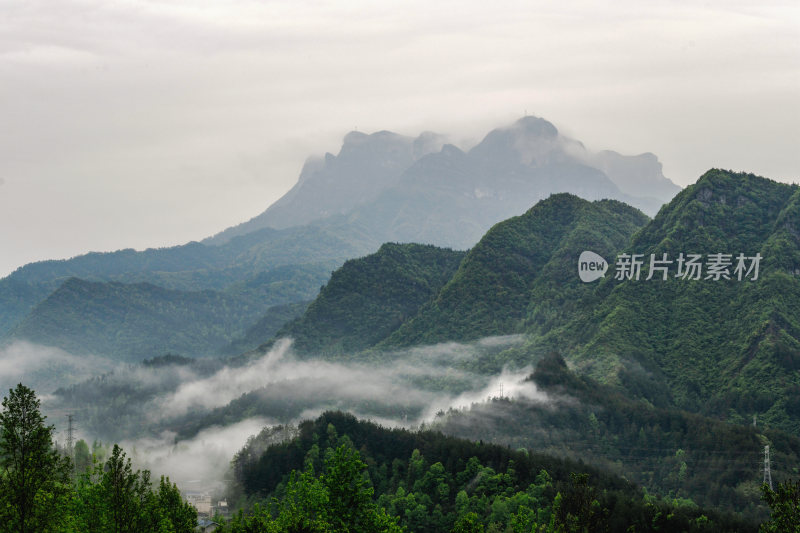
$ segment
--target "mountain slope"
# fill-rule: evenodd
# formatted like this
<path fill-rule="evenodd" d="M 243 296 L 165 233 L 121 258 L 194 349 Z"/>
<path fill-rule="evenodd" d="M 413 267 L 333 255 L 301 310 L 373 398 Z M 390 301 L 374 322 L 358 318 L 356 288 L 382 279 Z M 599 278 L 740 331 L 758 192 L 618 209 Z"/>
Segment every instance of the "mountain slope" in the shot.
<path fill-rule="evenodd" d="M 571 195 L 555 195 L 523 214 L 496 225 L 465 257 L 455 274 L 434 297 L 398 327 L 385 328 L 389 337 L 363 336 L 351 346 L 385 348 L 450 341 L 464 341 L 490 335 L 528 333 L 527 346 L 506 353 L 507 359 L 525 363 L 556 349 L 584 373 L 661 407 L 673 406 L 740 423 L 756 418 L 795 434 L 800 434 L 800 374 L 800 200 L 800 188 L 743 173 L 711 170 L 675 198 L 649 224 L 640 212 L 614 201 L 587 202 Z M 705 271 L 698 280 L 676 277 L 679 255 L 699 254 L 702 268 L 707 268 L 712 255 L 729 254 L 728 278 L 716 280 Z M 594 251 L 611 262 L 609 272 L 597 283 L 582 283 L 576 274 L 577 258 L 585 250 Z M 615 259 L 620 252 L 642 256 L 640 279 L 615 279 Z M 667 253 L 669 270 L 666 280 L 660 270 L 648 281 L 651 253 L 656 260 Z M 745 272 L 757 253 L 761 258 L 758 278 Z M 357 303 L 347 308 L 353 317 L 370 317 Z M 735 268 L 739 253 L 746 260 L 740 281 Z M 366 276 L 353 282 L 353 287 L 377 282 Z M 311 321 L 304 330 L 311 339 L 315 335 Z"/>
<path fill-rule="evenodd" d="M 283 228 L 301 224 L 311 224 L 337 231 L 357 230 L 380 242 L 417 242 L 461 249 L 470 248 L 493 224 L 525 211 L 538 201 L 558 192 L 569 192 L 590 200 L 613 198 L 626 202 L 653 214 L 680 189 L 663 175 L 657 158 L 651 154 L 628 157 L 614 152 L 591 153 L 580 143 L 564 136 L 548 121 L 530 115 L 509 126 L 493 130 L 476 146 L 465 152 L 432 134 L 425 134 L 414 140 L 385 131 L 369 135 L 353 132 L 346 136 L 340 153 L 307 163 L 296 186 L 262 214 L 248 222 L 229 229 L 204 242 L 220 244 L 232 237 L 265 227 Z"/>
<path fill-rule="evenodd" d="M 284 267 L 265 273 L 246 283 L 239 284 L 226 291 L 177 291 L 146 283 L 92 282 L 71 277 L 31 311 L 7 337 L 7 341 L 24 340 L 43 345 L 56 346 L 76 354 L 89 353 L 129 361 L 136 361 L 170 352 L 195 356 L 216 354 L 234 340 L 242 336 L 271 306 L 308 299 L 316 294 L 317 288 L 327 279 L 328 269 L 324 266 L 310 267 Z"/>
<path fill-rule="evenodd" d="M 379 244 L 359 234 L 351 234 L 343 231 L 337 235 L 323 228 L 305 226 L 283 230 L 266 229 L 233 239 L 222 246 L 209 246 L 194 242 L 181 246 L 141 251 L 127 250 L 105 253 L 90 253 L 67 260 L 43 261 L 26 265 L 0 281 L 0 338 L 34 309 L 36 305 L 68 279 L 74 277 L 95 282 L 147 283 L 178 291 L 225 290 L 234 285 L 243 285 L 263 272 L 281 268 L 296 268 L 300 276 L 305 268 L 331 270 L 348 258 L 373 251 Z M 273 304 L 312 298 L 320 284 L 315 275 L 310 284 L 302 287 L 300 293 L 288 299 L 273 299 Z"/>
<path fill-rule="evenodd" d="M 647 403 L 626 397 L 614 389 L 568 369 L 564 360 L 555 352 L 542 357 L 530 378 L 546 401 L 521 398 L 497 398 L 460 410 L 451 410 L 432 424 L 432 428 L 454 436 L 507 445 L 514 449 L 521 447 L 581 460 L 606 469 L 645 487 L 649 493 L 691 500 L 700 506 L 721 509 L 759 520 L 765 519 L 765 509 L 758 496 L 763 474 L 759 469 L 757 459 L 765 444 L 770 446 L 773 480 L 777 483 L 795 476 L 794 467 L 800 457 L 800 439 L 775 429 L 732 424 L 671 408 L 654 408 Z"/>
<path fill-rule="evenodd" d="M 557 194 L 537 204 L 523 215 L 509 219 L 493 227 L 467 255 L 456 273 L 431 303 L 384 342 L 381 346 L 395 346 L 456 340 L 468 340 L 490 335 L 524 332 L 532 290 L 542 285 L 561 295 L 562 305 L 569 306 L 569 300 L 587 291 L 587 287 L 575 282 L 573 259 L 584 250 L 593 250 L 609 255 L 625 246 L 631 235 L 647 221 L 647 217 L 637 210 L 616 201 L 589 202 L 568 194 Z"/>
<path fill-rule="evenodd" d="M 662 376 L 677 406 L 736 421 L 750 420 L 754 417 L 800 435 L 800 403 L 796 400 L 800 384 L 800 306 L 800 223 L 800 188 L 747 174 L 711 170 L 675 198 L 657 217 L 634 237 L 626 252 L 676 259 L 681 254 L 732 254 L 731 280 L 697 279 L 676 278 L 676 264 L 665 281 L 659 276 L 646 282 L 649 265 L 644 266 L 641 279 L 616 280 L 607 275 L 583 304 L 582 310 L 564 321 L 544 327 L 532 321 L 532 351 L 542 353 L 555 347 L 570 355 L 572 361 L 597 378 L 625 386 L 622 376 L 631 365 L 640 365 Z M 734 272 L 736 256 L 741 253 L 748 257 L 763 256 L 757 281 L 745 275 L 740 282 Z M 553 299 L 542 301 L 531 315 L 547 313 Z"/>
<path fill-rule="evenodd" d="M 362 350 L 382 340 L 417 312 L 422 305 L 432 298 L 454 273 L 464 253 L 427 245 L 389 243 L 384 245 L 375 253 L 363 258 L 350 260 L 332 274 L 331 279 L 301 317 L 282 328 L 276 336 L 293 337 L 295 350 L 307 354 L 338 354 Z"/>
<path fill-rule="evenodd" d="M 241 337 L 234 340 L 221 352 L 226 355 L 237 355 L 253 350 L 272 339 L 286 324 L 302 316 L 311 301 L 298 302 L 274 306 L 267 309 L 258 321 L 247 329 Z"/>
<path fill-rule="evenodd" d="M 432 133 L 424 133 L 415 139 L 386 131 L 382 131 L 368 135 L 353 130 L 345 136 L 339 154 L 335 156 L 327 152 L 323 158 L 309 158 L 302 169 L 297 184 L 264 212 L 251 220 L 228 229 L 203 242 L 210 244 L 221 244 L 238 235 L 242 235 L 268 227 L 280 229 L 307 224 L 329 216 L 346 213 L 356 206 L 374 199 L 381 191 L 395 183 L 401 174 L 418 159 L 428 153 L 439 150 L 442 144 L 441 137 Z"/>

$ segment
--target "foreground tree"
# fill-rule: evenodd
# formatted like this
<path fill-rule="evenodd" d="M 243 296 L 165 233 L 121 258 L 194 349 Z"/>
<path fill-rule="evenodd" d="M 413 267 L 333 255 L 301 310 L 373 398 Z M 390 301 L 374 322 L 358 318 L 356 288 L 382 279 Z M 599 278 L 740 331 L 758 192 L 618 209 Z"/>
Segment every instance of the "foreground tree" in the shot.
<path fill-rule="evenodd" d="M 76 483 L 71 512 L 73 523 L 70 532 L 95 533 L 192 533 L 197 525 L 197 512 L 191 505 L 183 500 L 178 487 L 162 475 L 157 488 L 151 485 L 149 470 L 135 470 L 122 448 L 115 444 L 106 463 L 95 463 L 94 468 L 81 474 Z"/>
<path fill-rule="evenodd" d="M 267 509 L 256 505 L 252 513 L 246 515 L 241 511 L 226 525 L 217 530 L 226 533 L 400 533 L 406 530 L 398 524 L 396 518 L 389 515 L 373 501 L 373 489 L 365 475 L 367 466 L 360 458 L 360 453 L 349 444 L 344 444 L 335 449 L 330 449 L 325 461 L 325 473 L 315 477 L 312 461 L 307 461 L 305 472 L 291 471 L 284 498 L 276 501 Z"/>
<path fill-rule="evenodd" d="M 762 499 L 769 505 L 771 512 L 771 519 L 762 525 L 760 531 L 765 532 L 800 532 L 800 481 L 794 482 L 790 479 L 783 483 L 778 483 L 775 492 L 766 484 L 762 484 Z"/>
<path fill-rule="evenodd" d="M 64 510 L 70 491 L 70 477 L 71 465 L 69 459 L 61 456 L 53 446 L 52 435 L 55 427 L 45 425 L 45 417 L 40 412 L 40 403 L 33 391 L 19 383 L 2 402 L 0 416 L 0 520 L 4 531 L 12 531 L 21 533 L 59 531 L 64 520 Z"/>

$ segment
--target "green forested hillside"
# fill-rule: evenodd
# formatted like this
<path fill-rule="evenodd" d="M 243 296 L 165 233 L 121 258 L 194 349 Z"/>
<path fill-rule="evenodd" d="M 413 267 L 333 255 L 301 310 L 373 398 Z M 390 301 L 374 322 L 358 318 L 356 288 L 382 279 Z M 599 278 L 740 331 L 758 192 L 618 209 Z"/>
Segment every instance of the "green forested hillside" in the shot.
<path fill-rule="evenodd" d="M 774 428 L 733 424 L 672 408 L 655 408 L 645 402 L 632 399 L 614 389 L 569 370 L 560 355 L 554 353 L 546 356 L 538 362 L 531 380 L 542 394 L 537 400 L 496 398 L 488 402 L 472 405 L 470 409 L 452 410 L 439 417 L 431 427 L 450 435 L 532 449 L 559 456 L 582 460 L 620 475 L 645 487 L 649 492 L 680 501 L 741 514 L 752 519 L 764 520 L 767 511 L 760 499 L 760 486 L 763 479 L 763 452 L 765 444 L 770 446 L 772 478 L 776 483 L 798 476 L 797 464 L 800 459 L 800 439 Z M 638 385 L 645 388 L 653 384 L 642 380 Z"/>
<path fill-rule="evenodd" d="M 330 280 L 311 304 L 302 317 L 281 329 L 277 336 L 293 337 L 296 351 L 307 354 L 338 354 L 362 350 L 376 344 L 417 313 L 421 306 L 431 299 L 455 272 L 465 253 L 427 245 L 385 243 L 375 254 L 348 261 L 332 275 Z"/>
<path fill-rule="evenodd" d="M 582 250 L 593 250 L 609 256 L 625 246 L 633 233 L 647 222 L 647 217 L 637 210 L 619 202 L 610 200 L 589 202 L 569 194 L 557 194 L 539 203 L 523 215 L 515 217 L 494 226 L 467 255 L 456 273 L 433 300 L 381 345 L 393 346 L 479 338 L 483 336 L 523 332 L 532 289 L 541 284 L 552 288 L 561 295 L 561 301 L 567 305 L 573 291 L 586 292 L 586 288 L 575 282 L 575 261 Z"/>
<path fill-rule="evenodd" d="M 641 366 L 658 374 L 667 385 L 675 406 L 738 422 L 748 422 L 756 415 L 761 421 L 800 435 L 800 405 L 796 400 L 800 382 L 797 370 L 800 366 L 800 230 L 800 188 L 751 175 L 712 170 L 680 194 L 632 239 L 625 252 L 677 258 L 680 253 L 762 256 L 758 279 L 746 278 L 739 281 L 730 266 L 731 279 L 686 279 L 676 278 L 677 265 L 665 281 L 660 276 L 646 282 L 649 265 L 643 266 L 641 280 L 618 280 L 608 274 L 574 312 L 556 321 L 548 320 L 560 299 L 556 297 L 532 302 L 529 315 L 530 351 L 539 354 L 556 348 L 585 371 L 601 380 L 625 386 L 625 376 L 631 367 Z"/>
<path fill-rule="evenodd" d="M 231 496 L 247 497 L 251 502 L 277 497 L 269 513 L 257 508 L 252 516 L 240 515 L 224 530 L 233 532 L 294 530 L 291 523 L 304 523 L 308 527 L 333 520 L 362 525 L 359 531 L 400 531 L 396 526 L 414 531 L 756 531 L 754 523 L 691 506 L 665 502 L 649 496 L 629 482 L 579 462 L 554 458 L 540 453 L 463 440 L 428 431 L 414 432 L 386 429 L 340 413 L 326 413 L 313 422 L 303 422 L 295 439 L 279 443 L 282 430 L 263 432 L 238 453 L 233 461 L 235 483 Z M 384 526 L 373 530 L 362 524 L 380 519 Z"/>
<path fill-rule="evenodd" d="M 164 288 L 183 291 L 224 290 L 235 284 L 242 284 L 264 272 L 289 265 L 324 265 L 328 272 L 346 259 L 373 251 L 380 243 L 369 240 L 369 236 L 355 230 L 348 233 L 347 228 L 341 228 L 336 233 L 319 227 L 306 226 L 281 230 L 265 229 L 235 238 L 220 246 L 206 245 L 195 242 L 180 246 L 139 251 L 129 249 L 106 253 L 90 253 L 66 260 L 43 261 L 26 265 L 0 281 L 0 336 L 14 328 L 35 306 L 67 280 L 73 277 L 95 282 L 148 283 Z M 315 282 L 303 287 L 304 291 L 312 290 L 312 298 L 321 283 Z"/>
<path fill-rule="evenodd" d="M 589 202 L 569 194 L 557 194 L 539 203 L 523 215 L 498 224 L 466 255 L 418 245 L 385 245 L 376 255 L 348 263 L 336 272 L 302 319 L 288 325 L 278 335 L 294 337 L 300 352 L 335 353 L 372 347 L 387 348 L 454 340 L 471 340 L 486 336 L 524 331 L 532 290 L 561 294 L 561 303 L 568 307 L 570 299 L 592 292 L 591 288 L 580 283 L 575 276 L 574 258 L 585 248 L 610 256 L 625 246 L 633 233 L 647 222 L 647 217 L 636 209 L 612 200 Z M 564 314 L 567 309 L 553 309 Z"/>
<path fill-rule="evenodd" d="M 800 435 L 800 375 L 800 188 L 747 174 L 712 169 L 665 206 L 652 221 L 634 209 L 614 201 L 587 202 L 563 193 L 542 201 L 525 214 L 496 225 L 466 256 L 453 276 L 434 297 L 401 324 L 353 331 L 349 346 L 355 349 L 373 346 L 380 348 L 469 340 L 488 335 L 528 333 L 528 346 L 518 359 L 523 364 L 556 349 L 587 374 L 662 406 L 672 406 L 735 422 L 746 422 L 753 418 Z M 697 254 L 707 263 L 711 254 L 729 254 L 728 279 L 709 279 L 705 270 L 698 280 L 677 277 L 679 255 Z M 610 262 L 610 269 L 599 282 L 584 283 L 577 277 L 577 258 L 584 249 L 594 251 Z M 616 279 L 615 259 L 620 252 L 642 255 L 640 279 Z M 369 317 L 371 326 L 382 320 L 355 298 L 340 306 L 351 316 Z M 752 271 L 739 279 L 735 270 L 739 253 L 750 259 L 760 253 L 759 277 Z M 324 346 L 326 333 L 314 331 L 314 320 L 303 328 L 305 346 Z M 648 281 L 650 256 L 661 260 L 666 253 L 671 270 L 663 280 L 660 270 Z M 366 272 L 352 282 L 352 294 L 386 280 Z M 650 386 L 637 386 L 635 373 L 651 375 Z M 326 305 L 333 308 L 336 295 L 326 295 Z"/>
<path fill-rule="evenodd" d="M 225 291 L 183 291 L 167 289 L 147 283 L 126 284 L 115 282 L 91 282 L 71 277 L 42 302 L 7 336 L 8 340 L 25 340 L 44 345 L 56 346 L 76 354 L 94 354 L 129 361 L 134 361 L 171 352 L 195 356 L 216 354 L 234 340 L 244 336 L 248 329 L 273 305 L 311 298 L 328 276 L 328 269 L 323 265 L 301 267 L 288 267 L 265 273 L 252 280 L 236 285 Z"/>

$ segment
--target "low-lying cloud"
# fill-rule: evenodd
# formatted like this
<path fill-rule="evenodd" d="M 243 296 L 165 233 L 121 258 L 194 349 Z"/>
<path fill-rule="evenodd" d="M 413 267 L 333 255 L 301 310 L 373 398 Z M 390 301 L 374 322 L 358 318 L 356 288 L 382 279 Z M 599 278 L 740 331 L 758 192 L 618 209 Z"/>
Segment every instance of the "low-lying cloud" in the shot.
<path fill-rule="evenodd" d="M 292 352 L 290 339 L 281 340 L 271 350 L 255 361 L 240 367 L 227 366 L 204 378 L 182 383 L 176 390 L 157 399 L 155 407 L 149 410 L 151 421 L 156 422 L 222 407 L 246 395 L 257 395 L 259 403 L 280 402 L 291 403 L 299 409 L 295 416 L 309 417 L 326 409 L 342 409 L 359 413 L 368 418 L 385 416 L 398 406 L 396 423 L 408 426 L 418 424 L 442 409 L 462 407 L 495 395 L 503 388 L 503 395 L 509 397 L 544 398 L 531 383 L 522 382 L 530 373 L 531 367 L 512 371 L 507 369 L 495 376 L 488 376 L 465 370 L 462 363 L 475 359 L 483 350 L 498 351 L 519 341 L 517 336 L 491 338 L 470 344 L 446 343 L 381 354 L 381 364 L 348 361 L 344 362 L 316 359 L 299 359 Z"/>
<path fill-rule="evenodd" d="M 46 396 L 58 388 L 80 382 L 88 376 L 108 372 L 116 365 L 107 359 L 90 355 L 74 355 L 57 348 L 39 345 L 24 341 L 16 341 L 11 344 L 0 347 L 0 389 L 3 393 L 21 383 L 36 391 L 39 396 Z"/>
<path fill-rule="evenodd" d="M 369 358 L 330 360 L 302 358 L 293 353 L 290 340 L 279 341 L 267 353 L 245 364 L 226 364 L 218 360 L 199 360 L 186 365 L 119 367 L 108 375 L 71 388 L 65 404 L 100 406 L 92 411 L 85 411 L 86 420 L 78 420 L 81 438 L 121 441 L 139 466 L 149 468 L 155 476 L 166 473 L 184 489 L 217 490 L 234 454 L 266 425 L 295 424 L 302 420 L 314 418 L 326 410 L 342 410 L 386 426 L 415 428 L 433 421 L 439 412 L 464 408 L 499 397 L 549 403 L 550 399 L 527 379 L 533 368 L 503 368 L 492 374 L 473 370 L 505 350 L 520 344 L 521 336 L 492 337 L 468 344 L 446 343 L 375 354 Z M 120 397 L 127 399 L 125 405 L 119 405 Z"/>
<path fill-rule="evenodd" d="M 224 489 L 224 482 L 233 454 L 244 446 L 250 436 L 257 434 L 265 426 L 275 422 L 262 418 L 254 417 L 224 427 L 216 426 L 204 429 L 194 438 L 175 443 L 175 433 L 165 432 L 158 438 L 144 438 L 121 442 L 123 449 L 128 451 L 137 468 L 145 468 L 151 471 L 155 476 L 166 475 L 183 490 L 209 491 L 218 494 Z"/>

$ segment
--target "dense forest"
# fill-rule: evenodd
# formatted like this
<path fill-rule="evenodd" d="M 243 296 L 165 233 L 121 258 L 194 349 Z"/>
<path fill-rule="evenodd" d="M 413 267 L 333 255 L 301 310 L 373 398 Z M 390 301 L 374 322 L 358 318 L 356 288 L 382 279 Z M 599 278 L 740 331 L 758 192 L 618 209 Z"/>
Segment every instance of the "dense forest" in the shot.
<path fill-rule="evenodd" d="M 800 460 L 800 439 L 779 429 L 728 423 L 681 410 L 660 408 L 624 396 L 614 388 L 569 370 L 562 357 L 554 353 L 542 359 L 529 379 L 547 396 L 547 402 L 497 397 L 488 402 L 473 404 L 469 409 L 451 410 L 437 418 L 431 427 L 445 434 L 537 450 L 554 455 L 583 461 L 622 476 L 648 489 L 649 493 L 688 504 L 724 510 L 755 521 L 766 517 L 766 509 L 759 499 L 763 470 L 764 446 L 770 446 L 772 479 L 783 481 L 798 475 L 797 465 Z M 648 387 L 648 381 L 641 381 L 637 386 Z"/>
<path fill-rule="evenodd" d="M 421 306 L 433 298 L 458 268 L 465 253 L 426 245 L 389 243 L 383 245 L 377 252 L 363 258 L 350 260 L 334 272 L 330 280 L 301 317 L 282 328 L 276 335 L 294 338 L 295 349 L 304 354 L 331 355 L 357 352 L 376 344 L 418 313 Z"/>
<path fill-rule="evenodd" d="M 234 283 L 221 290 L 190 291 L 164 288 L 150 283 L 125 283 L 114 281 L 88 281 L 73 277 L 65 281 L 45 299 L 34 307 L 26 317 L 6 335 L 6 343 L 19 340 L 60 347 L 74 354 L 102 354 L 106 358 L 129 362 L 138 362 L 145 358 L 170 352 L 187 353 L 197 356 L 217 355 L 226 350 L 230 352 L 232 343 L 239 343 L 243 349 L 251 349 L 271 338 L 280 326 L 300 312 L 296 307 L 274 308 L 312 299 L 328 278 L 332 264 L 320 264 L 283 266 L 264 272 L 245 281 Z"/>
<path fill-rule="evenodd" d="M 676 259 L 680 253 L 762 256 L 758 278 L 738 280 L 731 264 L 728 279 L 712 280 L 705 271 L 699 279 L 676 278 L 677 265 L 666 279 L 647 280 L 650 264 L 643 266 L 641 278 L 620 280 L 608 275 L 595 285 L 595 290 L 575 306 L 575 313 L 553 314 L 564 296 L 552 291 L 532 292 L 528 316 L 529 352 L 542 354 L 556 349 L 582 371 L 602 381 L 625 388 L 624 375 L 629 368 L 643 367 L 667 388 L 669 405 L 738 423 L 749 423 L 755 415 L 762 422 L 797 435 L 800 425 L 796 391 L 800 384 L 796 362 L 800 356 L 800 325 L 796 308 L 800 295 L 800 187 L 741 173 L 711 170 L 682 192 L 631 239 L 624 252 Z M 628 395 L 637 396 L 637 390 L 626 390 Z"/>
<path fill-rule="evenodd" d="M 341 413 L 326 413 L 315 421 L 301 423 L 296 439 L 270 444 L 275 432 L 266 432 L 254 438 L 234 457 L 235 489 L 253 511 L 240 513 L 224 530 L 233 532 L 256 531 L 527 531 L 756 531 L 756 523 L 705 509 L 678 499 L 667 501 L 648 494 L 627 481 L 577 461 L 556 458 L 523 449 L 515 450 L 502 446 L 453 438 L 434 431 L 389 430 Z"/>

